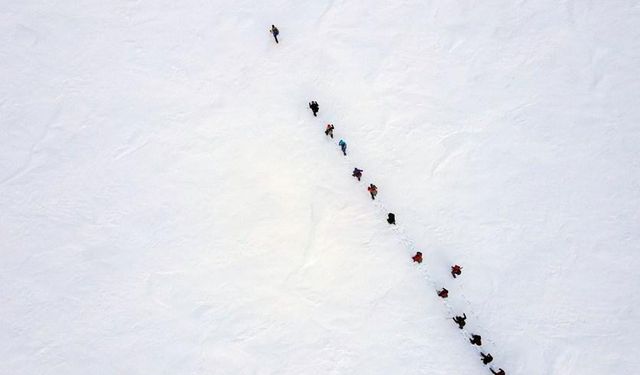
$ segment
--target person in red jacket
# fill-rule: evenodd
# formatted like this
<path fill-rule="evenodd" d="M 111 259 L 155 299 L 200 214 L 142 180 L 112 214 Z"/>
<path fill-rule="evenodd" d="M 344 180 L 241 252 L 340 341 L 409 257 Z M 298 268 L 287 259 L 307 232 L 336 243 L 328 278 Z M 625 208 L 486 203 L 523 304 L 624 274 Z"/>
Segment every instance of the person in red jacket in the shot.
<path fill-rule="evenodd" d="M 445 288 L 441 289 L 443 290 L 438 291 L 438 296 L 440 296 L 442 298 L 447 298 L 448 296 L 448 290 Z"/>
<path fill-rule="evenodd" d="M 334 136 L 333 132 L 335 128 L 333 124 L 328 124 L 325 131 L 325 135 L 330 136 L 330 138 L 333 138 Z"/>
<path fill-rule="evenodd" d="M 421 252 L 417 252 L 412 258 L 414 262 L 421 263 L 422 263 L 423 257 L 422 259 L 422 254 Z"/>
<path fill-rule="evenodd" d="M 372 200 L 375 200 L 375 198 L 378 192 L 377 190 L 377 186 L 373 185 L 375 184 L 370 184 L 370 185 L 367 189 L 368 191 L 371 195 Z"/>
<path fill-rule="evenodd" d="M 506 375 L 505 371 L 501 368 L 499 368 L 499 370 L 497 372 L 492 369 L 490 369 L 493 374 L 496 375 Z"/>
<path fill-rule="evenodd" d="M 453 277 L 454 278 L 455 278 L 460 275 L 461 275 L 461 269 L 463 268 L 456 264 L 457 265 L 452 266 L 451 269 L 451 273 Z"/>

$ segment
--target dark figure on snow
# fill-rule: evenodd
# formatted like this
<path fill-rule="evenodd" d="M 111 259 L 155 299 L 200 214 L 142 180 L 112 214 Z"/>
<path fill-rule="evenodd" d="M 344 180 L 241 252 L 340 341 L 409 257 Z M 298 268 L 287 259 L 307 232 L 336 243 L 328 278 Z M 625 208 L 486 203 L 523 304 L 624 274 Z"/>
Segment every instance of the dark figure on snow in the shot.
<path fill-rule="evenodd" d="M 472 334 L 471 338 L 469 339 L 470 343 L 475 345 L 480 346 L 482 345 L 481 338 L 481 336 L 476 334 Z"/>
<path fill-rule="evenodd" d="M 361 179 L 363 170 L 356 168 L 354 168 L 354 170 L 352 174 L 352 176 L 357 178 L 359 182 Z"/>
<path fill-rule="evenodd" d="M 371 194 L 372 200 L 375 200 L 375 198 L 377 194 L 378 193 L 377 188 L 374 184 L 370 184 L 370 185 L 367 189 L 370 194 Z"/>
<path fill-rule="evenodd" d="M 387 222 L 390 224 L 394 225 L 396 224 L 395 219 L 395 214 L 391 213 L 389 213 L 388 216 Z"/>
<path fill-rule="evenodd" d="M 333 140 L 334 135 L 333 133 L 334 129 L 334 125 L 332 124 L 328 124 L 325 131 L 325 135 L 330 136 Z"/>
<path fill-rule="evenodd" d="M 485 365 L 490 363 L 494 360 L 493 359 L 492 355 L 488 353 L 488 354 L 481 353 L 482 361 Z"/>
<path fill-rule="evenodd" d="M 275 25 L 272 25 L 272 27 L 270 31 L 273 35 L 275 39 L 276 43 L 279 43 L 278 38 L 279 32 L 278 28 L 275 27 Z"/>
<path fill-rule="evenodd" d="M 453 318 L 453 321 L 458 324 L 459 328 L 459 329 L 463 329 L 466 324 L 466 314 L 463 313 L 463 316 L 457 316 Z"/>
<path fill-rule="evenodd" d="M 505 371 L 501 368 L 499 368 L 499 370 L 497 372 L 492 369 L 490 369 L 492 373 L 492 374 L 497 375 L 506 375 Z"/>
<path fill-rule="evenodd" d="M 455 278 L 460 275 L 461 275 L 461 271 L 462 267 L 458 265 L 455 265 L 451 267 L 451 273 L 453 277 L 454 278 Z"/>
<path fill-rule="evenodd" d="M 423 257 L 421 252 L 417 252 L 413 257 L 412 256 L 413 262 L 422 263 Z"/>
<path fill-rule="evenodd" d="M 309 107 L 310 107 L 312 111 L 314 116 L 317 116 L 317 112 L 319 111 L 319 106 L 317 102 L 316 101 L 312 101 L 309 103 Z"/>
<path fill-rule="evenodd" d="M 437 293 L 439 297 L 443 298 L 447 298 L 448 296 L 448 290 L 445 288 L 441 289 L 443 290 L 438 291 L 438 293 Z"/>
<path fill-rule="evenodd" d="M 341 139 L 338 144 L 339 144 L 340 147 L 345 157 L 347 155 L 346 153 L 347 145 L 345 141 Z"/>

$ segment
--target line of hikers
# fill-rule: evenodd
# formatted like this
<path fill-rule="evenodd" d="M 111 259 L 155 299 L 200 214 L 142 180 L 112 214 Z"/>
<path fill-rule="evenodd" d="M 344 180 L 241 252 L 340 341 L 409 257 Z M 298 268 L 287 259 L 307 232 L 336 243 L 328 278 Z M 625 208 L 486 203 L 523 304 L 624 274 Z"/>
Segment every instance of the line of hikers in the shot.
<path fill-rule="evenodd" d="M 452 318 L 454 322 L 458 324 L 459 328 L 463 329 L 466 323 L 466 314 Z M 456 264 L 451 267 L 450 273 L 454 279 L 461 275 L 462 267 Z M 472 345 L 482 346 L 481 336 L 476 334 L 471 334 L 469 340 Z M 377 185 L 369 184 L 367 190 L 370 194 L 372 200 L 375 200 L 378 193 Z M 490 364 L 493 360 L 492 354 L 481 352 L 481 359 L 484 365 Z M 327 124 L 325 131 L 325 135 L 333 139 L 335 127 L 333 124 Z M 308 106 L 312 111 L 315 118 L 319 110 L 319 104 L 315 101 L 311 101 Z M 361 181 L 363 170 L 355 167 L 351 175 Z M 412 258 L 413 262 L 422 263 L 423 259 L 423 254 L 418 251 Z M 388 213 L 387 221 L 391 226 L 396 224 L 395 213 Z M 442 298 L 448 298 L 448 291 L 445 287 L 437 291 L 437 295 Z M 338 143 L 343 154 L 346 155 L 347 144 L 342 138 Z M 507 375 L 501 367 L 497 371 L 490 367 L 490 371 L 495 375 Z M 272 32 L 277 41 L 278 30 L 272 24 Z"/>
<path fill-rule="evenodd" d="M 467 318 L 465 312 L 460 316 L 456 316 L 451 319 L 458 325 L 459 329 L 463 329 L 465 327 Z M 477 346 L 481 346 L 482 344 L 481 336 L 476 334 L 472 334 L 469 339 L 470 343 Z M 454 279 L 461 275 L 462 267 L 456 264 L 451 267 L 451 274 Z M 494 357 L 489 353 L 486 354 L 481 352 L 481 360 L 486 365 L 492 362 Z M 445 288 L 443 288 L 437 291 L 437 295 L 442 298 L 448 298 L 449 291 Z M 421 252 L 417 252 L 412 258 L 414 262 L 422 263 L 423 259 L 423 256 Z M 492 367 L 490 369 L 492 373 L 498 375 L 506 375 L 505 371 L 501 368 L 496 372 Z"/>
<path fill-rule="evenodd" d="M 452 319 L 458 324 L 460 329 L 463 329 L 466 323 L 466 313 L 461 316 L 457 316 Z M 378 192 L 377 186 L 370 183 L 366 190 L 370 193 L 372 200 L 375 200 Z M 472 345 L 482 346 L 481 336 L 476 334 L 472 334 L 469 340 Z M 462 267 L 456 264 L 451 267 L 451 274 L 454 279 L 461 275 Z M 493 358 L 491 354 L 481 352 L 481 360 L 486 365 L 492 362 Z M 325 131 L 325 135 L 333 138 L 335 126 L 332 124 L 327 124 Z M 363 170 L 355 167 L 351 175 L 361 181 Z M 309 105 L 315 117 L 319 109 L 319 104 L 315 101 L 311 101 Z M 423 260 L 423 256 L 421 252 L 416 252 L 416 254 L 412 257 L 413 261 L 420 264 Z M 448 298 L 449 291 L 445 288 L 440 289 L 442 290 L 437 291 L 437 295 L 442 298 Z M 396 224 L 395 213 L 388 213 L 387 222 L 392 225 Z M 347 146 L 345 141 L 341 139 L 338 144 L 346 157 L 346 150 Z M 496 371 L 492 368 L 489 370 L 496 375 L 506 375 L 505 371 L 501 368 Z"/>
<path fill-rule="evenodd" d="M 455 316 L 452 320 L 458 325 L 459 329 L 463 329 L 466 324 L 466 318 L 467 320 L 466 314 L 463 313 L 462 316 Z M 471 334 L 469 341 L 472 345 L 481 346 L 482 342 L 481 336 L 476 334 Z M 485 354 L 484 352 L 481 352 L 481 358 L 482 362 L 486 365 L 492 362 L 494 357 L 489 353 Z M 505 371 L 500 367 L 496 372 L 493 368 L 489 368 L 491 372 L 496 375 L 506 375 Z"/>
<path fill-rule="evenodd" d="M 456 316 L 451 319 L 458 325 L 459 329 L 463 329 L 466 324 L 467 315 L 463 312 L 462 316 Z M 472 345 L 482 346 L 482 341 L 481 336 L 476 334 L 471 334 L 469 340 Z M 454 279 L 461 275 L 462 267 L 456 264 L 451 267 L 451 274 Z M 486 365 L 490 364 L 493 360 L 492 354 L 481 352 L 481 360 Z M 370 184 L 367 189 L 371 196 L 372 200 L 375 200 L 378 190 L 376 185 Z M 333 139 L 335 126 L 332 124 L 327 124 L 325 131 L 325 135 Z M 315 118 L 319 110 L 319 104 L 315 101 L 310 101 L 309 106 Z M 363 170 L 356 167 L 353 171 L 352 176 L 357 178 L 358 181 L 361 181 Z M 347 143 L 341 138 L 338 144 L 344 156 L 346 157 Z M 272 25 L 270 32 L 274 37 L 276 43 L 279 43 L 278 38 L 279 32 L 278 28 Z M 387 221 L 391 226 L 396 224 L 395 213 L 388 213 Z M 417 252 L 411 259 L 420 264 L 423 260 L 423 256 L 421 252 Z M 443 288 L 436 293 L 442 298 L 448 298 L 448 290 Z M 495 375 L 507 375 L 501 367 L 497 371 L 490 367 L 491 373 Z"/>

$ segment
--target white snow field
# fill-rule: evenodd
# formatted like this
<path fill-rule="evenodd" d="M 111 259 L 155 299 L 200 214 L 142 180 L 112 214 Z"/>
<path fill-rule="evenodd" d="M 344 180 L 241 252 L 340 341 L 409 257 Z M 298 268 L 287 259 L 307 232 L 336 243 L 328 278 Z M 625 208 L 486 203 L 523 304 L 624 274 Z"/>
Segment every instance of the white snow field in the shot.
<path fill-rule="evenodd" d="M 640 374 L 640 1 L 620 0 L 298 1 L 108 0 L 2 0 L 0 8 L 0 374 L 447 374 L 491 374 L 464 334 L 482 334 L 483 348 L 507 374 Z M 451 320 L 452 312 L 468 316 L 464 333 Z M 365 188 L 371 181 L 379 187 L 378 199 L 372 202 Z M 462 276 L 454 280 L 448 271 L 455 262 L 463 266 Z M 335 123 L 336 139 L 324 137 L 324 125 Z M 343 157 L 336 144 L 341 137 L 348 142 L 348 157 Z M 397 228 L 385 223 L 387 209 L 397 214 Z M 425 255 L 421 266 L 410 261 L 416 247 Z M 355 166 L 365 169 L 362 183 L 349 175 Z M 451 292 L 447 301 L 438 297 L 434 288 L 444 286 Z M 268 33 L 272 23 L 281 30 L 279 45 Z M 314 119 L 306 103 L 318 100 L 320 113 Z"/>

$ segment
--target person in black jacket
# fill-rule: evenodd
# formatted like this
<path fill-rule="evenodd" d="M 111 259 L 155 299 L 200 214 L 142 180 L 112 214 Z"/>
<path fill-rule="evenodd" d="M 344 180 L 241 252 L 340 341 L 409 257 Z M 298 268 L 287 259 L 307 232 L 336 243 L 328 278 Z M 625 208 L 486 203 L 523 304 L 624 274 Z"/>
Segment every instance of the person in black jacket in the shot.
<path fill-rule="evenodd" d="M 469 339 L 470 343 L 475 345 L 480 346 L 482 345 L 481 338 L 481 336 L 476 334 L 472 334 L 471 338 Z"/>
<path fill-rule="evenodd" d="M 481 353 L 482 361 L 485 365 L 491 363 L 493 360 L 492 354 L 488 353 L 486 355 L 483 353 Z"/>
<path fill-rule="evenodd" d="M 354 170 L 352 174 L 352 176 L 357 178 L 359 182 L 361 179 L 363 170 L 356 168 L 354 168 Z"/>
<path fill-rule="evenodd" d="M 394 225 L 396 224 L 395 219 L 395 215 L 393 213 L 389 213 L 388 216 L 387 222 L 390 224 Z"/>
<path fill-rule="evenodd" d="M 506 375 L 505 371 L 501 368 L 499 368 L 498 372 L 497 372 L 492 369 L 490 369 L 493 374 L 496 375 Z"/>
<path fill-rule="evenodd" d="M 270 31 L 273 35 L 275 39 L 276 43 L 279 43 L 278 38 L 279 32 L 278 28 L 275 27 L 275 25 L 272 25 L 272 27 Z"/>
<path fill-rule="evenodd" d="M 317 112 L 319 111 L 319 106 L 317 102 L 315 101 L 311 101 L 309 104 L 309 106 L 313 113 L 314 117 L 317 116 Z"/>
<path fill-rule="evenodd" d="M 457 316 L 453 318 L 453 321 L 458 324 L 459 328 L 462 329 L 463 329 L 466 324 L 466 314 L 462 313 L 464 314 L 461 316 Z"/>

